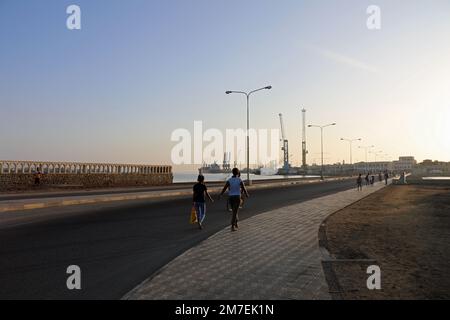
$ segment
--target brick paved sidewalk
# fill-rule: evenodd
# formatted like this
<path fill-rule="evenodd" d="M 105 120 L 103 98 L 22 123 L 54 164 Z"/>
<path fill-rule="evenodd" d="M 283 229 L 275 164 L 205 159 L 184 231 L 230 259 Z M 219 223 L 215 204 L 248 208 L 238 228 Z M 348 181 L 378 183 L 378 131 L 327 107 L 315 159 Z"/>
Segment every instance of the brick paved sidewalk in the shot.
<path fill-rule="evenodd" d="M 355 202 L 384 187 L 384 183 L 376 183 L 375 186 L 364 187 L 363 191 L 359 192 L 355 189 L 342 192 L 263 213 L 240 222 L 240 230 L 232 233 L 228 227 L 219 232 L 175 259 L 124 297 L 124 299 L 171 299 L 190 300 L 233 299 L 252 300 L 275 299 L 330 299 L 328 288 L 322 268 L 321 262 L 323 258 L 318 243 L 318 231 L 321 224 L 327 216 Z"/>

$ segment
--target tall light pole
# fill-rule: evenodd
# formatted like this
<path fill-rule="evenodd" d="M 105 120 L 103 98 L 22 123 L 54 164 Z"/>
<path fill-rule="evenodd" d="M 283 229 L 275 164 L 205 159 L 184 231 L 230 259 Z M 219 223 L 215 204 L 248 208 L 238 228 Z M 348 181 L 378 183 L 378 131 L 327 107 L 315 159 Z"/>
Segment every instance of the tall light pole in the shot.
<path fill-rule="evenodd" d="M 306 157 L 307 153 L 306 144 L 306 109 L 304 108 L 302 108 L 302 151 L 302 167 L 305 172 L 307 168 Z"/>
<path fill-rule="evenodd" d="M 321 180 L 324 180 L 323 172 L 324 170 L 323 153 L 323 129 L 330 126 L 334 126 L 337 124 L 335 123 L 331 123 L 333 124 L 323 125 L 324 126 L 316 125 L 308 125 L 308 127 L 315 127 L 320 128 L 321 134 Z"/>
<path fill-rule="evenodd" d="M 368 160 L 367 157 L 368 149 L 375 148 L 375 146 L 373 145 L 369 146 L 361 146 L 357 147 L 360 149 L 364 149 L 365 151 L 365 159 L 366 165 Z"/>
<path fill-rule="evenodd" d="M 226 94 L 230 94 L 234 93 L 243 94 L 246 96 L 247 106 L 247 157 L 247 184 L 251 185 L 250 176 L 250 171 L 249 173 L 250 167 L 249 158 L 250 154 L 249 139 L 249 132 L 250 128 L 249 121 L 249 99 L 252 94 L 259 91 L 264 90 L 268 90 L 272 89 L 272 86 L 265 86 L 267 87 L 260 88 L 249 92 L 237 91 L 226 91 Z"/>
<path fill-rule="evenodd" d="M 382 153 L 384 152 L 382 151 L 370 152 L 369 150 L 369 153 L 374 154 L 374 159 L 376 163 L 377 159 L 377 156 Z"/>
<path fill-rule="evenodd" d="M 346 141 L 349 142 L 350 150 L 350 165 L 354 164 L 352 162 L 352 143 L 355 141 L 362 141 L 362 139 L 360 138 L 354 139 L 350 139 L 343 138 L 339 139 L 342 141 Z"/>
<path fill-rule="evenodd" d="M 360 146 L 357 148 L 361 149 L 364 149 L 365 151 L 365 161 L 366 171 L 368 171 L 368 159 L 367 157 L 368 149 L 375 148 L 375 146 L 373 145 L 369 146 Z"/>

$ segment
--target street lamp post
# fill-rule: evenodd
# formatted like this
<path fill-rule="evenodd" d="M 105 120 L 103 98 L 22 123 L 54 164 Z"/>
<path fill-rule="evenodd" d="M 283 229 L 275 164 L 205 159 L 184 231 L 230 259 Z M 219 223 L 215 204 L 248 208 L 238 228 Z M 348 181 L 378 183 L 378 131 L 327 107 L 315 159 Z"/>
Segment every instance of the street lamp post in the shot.
<path fill-rule="evenodd" d="M 308 125 L 308 127 L 315 127 L 320 128 L 321 132 L 321 180 L 324 180 L 323 172 L 324 170 L 323 153 L 323 129 L 330 126 L 334 126 L 337 124 L 335 123 L 331 123 L 333 124 L 323 125 L 324 126 L 316 125 Z"/>
<path fill-rule="evenodd" d="M 349 142 L 350 150 L 350 165 L 354 164 L 352 162 L 352 143 L 355 141 L 362 141 L 362 139 L 361 138 L 353 139 L 349 139 L 341 138 L 341 141 L 345 141 Z"/>
<path fill-rule="evenodd" d="M 377 151 L 375 152 L 370 152 L 368 153 L 374 154 L 374 160 L 376 163 L 377 159 L 377 156 L 382 153 L 384 152 L 382 151 Z"/>
<path fill-rule="evenodd" d="M 369 146 L 360 146 L 357 148 L 364 149 L 365 151 L 365 161 L 367 164 L 368 159 L 367 158 L 368 149 L 375 148 L 375 146 L 373 145 Z"/>
<path fill-rule="evenodd" d="M 367 157 L 368 149 L 375 148 L 375 146 L 373 145 L 369 146 L 361 146 L 357 147 L 360 149 L 364 149 L 365 151 L 365 159 L 366 171 L 368 171 L 368 159 Z"/>
<path fill-rule="evenodd" d="M 249 101 L 250 95 L 251 95 L 256 92 L 263 90 L 268 90 L 272 89 L 272 86 L 268 86 L 248 92 L 238 91 L 226 91 L 226 94 L 230 94 L 234 93 L 243 94 L 246 96 L 247 108 L 247 159 L 247 184 L 249 185 L 251 184 L 250 177 L 250 171 L 249 173 L 250 168 L 249 157 L 250 157 L 249 144 L 249 129 L 250 131 L 249 124 Z"/>

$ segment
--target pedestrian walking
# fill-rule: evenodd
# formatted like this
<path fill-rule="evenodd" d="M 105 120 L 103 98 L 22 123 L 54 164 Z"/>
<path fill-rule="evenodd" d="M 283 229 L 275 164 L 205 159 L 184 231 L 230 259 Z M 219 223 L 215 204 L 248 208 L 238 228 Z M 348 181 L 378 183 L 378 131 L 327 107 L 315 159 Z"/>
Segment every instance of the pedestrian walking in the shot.
<path fill-rule="evenodd" d="M 370 185 L 372 185 L 373 186 L 375 181 L 375 177 L 376 176 L 372 175 L 370 181 Z"/>
<path fill-rule="evenodd" d="M 362 191 L 362 176 L 360 173 L 357 179 L 357 187 L 358 191 Z"/>
<path fill-rule="evenodd" d="M 199 175 L 196 183 L 193 187 L 193 205 L 195 209 L 197 217 L 197 222 L 200 230 L 204 228 L 202 224 L 205 218 L 206 212 L 206 202 L 205 195 L 211 202 L 215 202 L 214 201 L 208 192 L 204 180 L 205 179 L 203 175 Z"/>
<path fill-rule="evenodd" d="M 366 186 L 370 185 L 369 174 L 368 172 L 366 176 L 365 175 Z"/>
<path fill-rule="evenodd" d="M 387 169 L 384 174 L 385 184 L 386 186 L 388 184 L 388 180 L 389 176 Z"/>
<path fill-rule="evenodd" d="M 219 198 L 228 190 L 229 199 L 232 210 L 231 231 L 237 231 L 238 227 L 238 214 L 241 202 L 241 193 L 243 193 L 248 199 L 249 195 L 245 187 L 244 183 L 241 179 L 239 169 L 233 167 L 232 174 L 232 178 L 228 179 L 222 191 L 219 196 Z"/>
<path fill-rule="evenodd" d="M 37 168 L 37 170 L 34 176 L 34 182 L 35 186 L 39 186 L 41 183 L 42 174 L 41 173 L 40 168 Z"/>

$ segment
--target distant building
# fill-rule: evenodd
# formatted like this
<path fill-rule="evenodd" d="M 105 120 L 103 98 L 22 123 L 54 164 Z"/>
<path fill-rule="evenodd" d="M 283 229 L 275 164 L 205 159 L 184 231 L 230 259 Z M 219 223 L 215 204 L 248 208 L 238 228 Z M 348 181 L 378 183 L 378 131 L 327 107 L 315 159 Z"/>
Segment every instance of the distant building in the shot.
<path fill-rule="evenodd" d="M 415 166 L 416 166 L 417 162 L 414 158 L 413 156 L 403 156 L 398 158 L 400 159 L 397 161 L 393 161 L 393 170 L 396 171 L 412 171 Z"/>
<path fill-rule="evenodd" d="M 427 175 L 446 174 L 450 174 L 450 162 L 444 162 L 429 160 L 425 160 L 421 163 L 417 164 L 414 168 L 413 172 L 416 174 Z"/>
<path fill-rule="evenodd" d="M 412 172 L 417 170 L 421 170 L 421 172 L 432 172 L 433 170 L 437 172 L 450 172 L 450 163 L 440 163 L 429 160 L 425 160 L 423 163 L 418 165 L 417 162 L 413 156 L 403 156 L 398 159 L 399 160 L 391 161 L 360 162 L 353 164 L 338 163 L 334 164 L 324 165 L 324 173 L 331 175 L 363 174 L 368 173 L 375 174 L 386 171 L 399 173 L 404 171 L 408 172 Z M 321 166 L 316 164 L 314 164 L 308 167 L 308 174 L 316 174 L 320 172 Z"/>
<path fill-rule="evenodd" d="M 380 161 L 376 162 L 361 162 L 354 164 L 354 169 L 360 173 L 370 172 L 371 173 L 377 173 L 386 171 L 393 171 L 393 163 L 388 161 Z"/>

